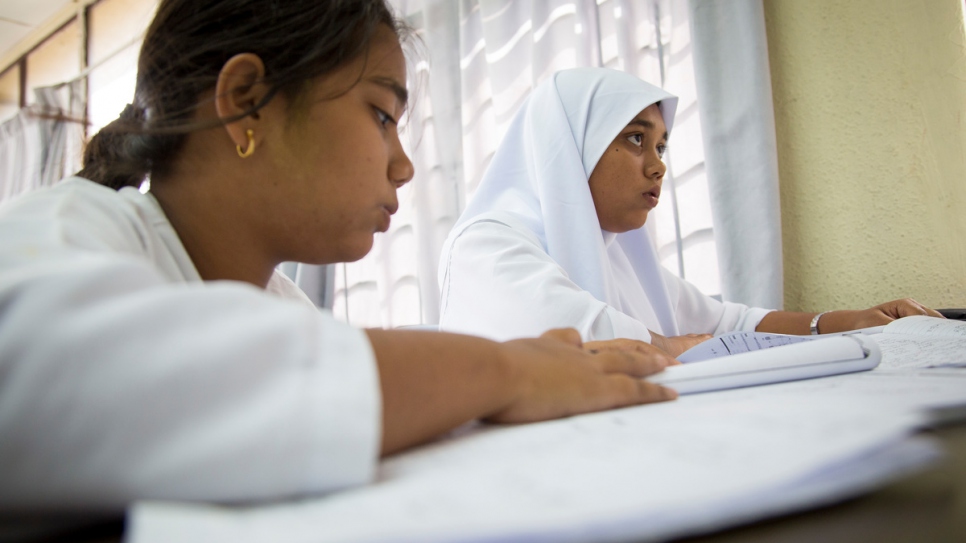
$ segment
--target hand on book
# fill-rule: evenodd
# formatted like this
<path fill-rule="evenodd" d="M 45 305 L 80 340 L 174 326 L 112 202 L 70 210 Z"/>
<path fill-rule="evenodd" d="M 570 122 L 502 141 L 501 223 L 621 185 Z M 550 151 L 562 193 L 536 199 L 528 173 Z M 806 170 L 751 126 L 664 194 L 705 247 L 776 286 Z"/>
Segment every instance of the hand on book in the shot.
<path fill-rule="evenodd" d="M 934 310 L 926 307 L 912 299 L 907 298 L 892 301 L 864 310 L 855 310 L 833 311 L 824 315 L 819 323 L 819 332 L 824 333 L 842 332 L 846 331 L 885 325 L 899 318 L 910 316 L 927 316 L 943 318 L 941 314 Z"/>

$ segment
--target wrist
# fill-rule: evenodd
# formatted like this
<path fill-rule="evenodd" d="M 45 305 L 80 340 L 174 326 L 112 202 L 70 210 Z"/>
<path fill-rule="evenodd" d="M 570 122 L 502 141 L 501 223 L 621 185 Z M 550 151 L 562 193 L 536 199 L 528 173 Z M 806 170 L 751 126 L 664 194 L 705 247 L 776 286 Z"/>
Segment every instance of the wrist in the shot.
<path fill-rule="evenodd" d="M 526 348 L 526 343 L 535 339 L 521 339 L 497 343 L 497 356 L 493 357 L 498 361 L 493 370 L 496 374 L 496 379 L 499 383 L 494 392 L 493 396 L 494 402 L 491 409 L 484 418 L 507 409 L 521 398 L 526 396 L 530 384 L 527 378 L 523 360 L 527 355 L 519 351 Z"/>

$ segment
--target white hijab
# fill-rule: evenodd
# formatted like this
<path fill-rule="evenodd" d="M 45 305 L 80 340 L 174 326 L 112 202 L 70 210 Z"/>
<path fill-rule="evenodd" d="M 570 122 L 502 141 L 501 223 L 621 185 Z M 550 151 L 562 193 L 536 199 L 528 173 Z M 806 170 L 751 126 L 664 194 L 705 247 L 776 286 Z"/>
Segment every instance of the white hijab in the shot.
<path fill-rule="evenodd" d="M 615 235 L 601 230 L 589 187 L 589 177 L 607 147 L 635 116 L 648 106 L 658 102 L 667 130 L 671 130 L 678 98 L 627 73 L 603 68 L 579 68 L 559 72 L 534 90 L 515 117 L 481 181 L 479 188 L 444 244 L 440 262 L 448 262 L 453 242 L 466 227 L 483 220 L 499 220 L 509 214 L 539 238 L 550 257 L 564 269 L 572 281 L 595 297 L 665 335 L 678 335 L 676 321 L 657 255 L 645 230 L 641 229 Z M 447 270 L 440 268 L 440 284 Z"/>

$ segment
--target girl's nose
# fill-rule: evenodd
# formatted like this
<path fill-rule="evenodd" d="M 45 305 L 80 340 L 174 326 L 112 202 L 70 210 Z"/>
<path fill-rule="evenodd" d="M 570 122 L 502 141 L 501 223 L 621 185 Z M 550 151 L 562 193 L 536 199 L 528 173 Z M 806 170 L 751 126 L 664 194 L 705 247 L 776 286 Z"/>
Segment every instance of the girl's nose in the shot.
<path fill-rule="evenodd" d="M 390 181 L 394 184 L 397 189 L 409 182 L 414 177 L 414 166 L 402 147 L 398 140 L 391 160 L 390 160 L 388 176 Z"/>

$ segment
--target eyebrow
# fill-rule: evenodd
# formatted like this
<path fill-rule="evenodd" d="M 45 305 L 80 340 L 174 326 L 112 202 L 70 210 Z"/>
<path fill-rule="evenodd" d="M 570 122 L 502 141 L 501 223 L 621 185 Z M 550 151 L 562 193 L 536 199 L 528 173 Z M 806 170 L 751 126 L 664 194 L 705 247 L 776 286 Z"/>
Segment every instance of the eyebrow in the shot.
<path fill-rule="evenodd" d="M 371 82 L 388 89 L 393 92 L 403 109 L 405 109 L 407 105 L 409 95 L 408 90 L 392 78 L 375 76 L 368 79 Z"/>
<path fill-rule="evenodd" d="M 647 129 L 651 130 L 655 129 L 655 125 L 651 122 L 646 120 L 638 119 L 634 119 L 628 123 L 628 126 L 635 125 L 639 125 Z M 663 140 L 666 141 L 668 140 L 669 136 L 668 132 L 664 132 L 663 136 Z"/>

